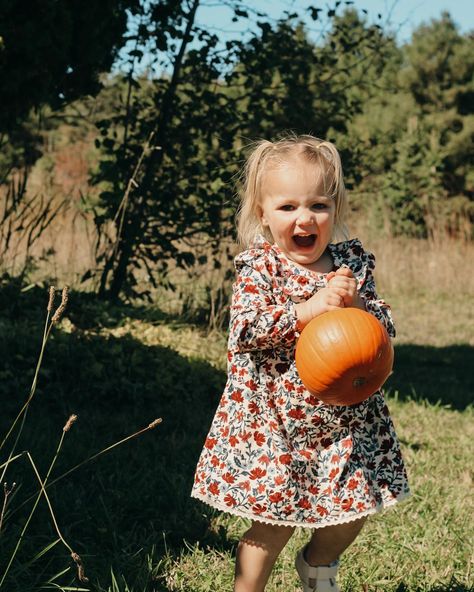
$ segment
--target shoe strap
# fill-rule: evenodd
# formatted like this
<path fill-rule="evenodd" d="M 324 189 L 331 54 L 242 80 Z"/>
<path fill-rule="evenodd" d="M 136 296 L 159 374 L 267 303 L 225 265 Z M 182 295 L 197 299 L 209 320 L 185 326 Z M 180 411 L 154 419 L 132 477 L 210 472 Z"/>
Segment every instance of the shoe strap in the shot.
<path fill-rule="evenodd" d="M 317 567 L 307 564 L 306 570 L 306 574 L 308 578 L 312 579 L 321 580 L 328 580 L 337 576 L 338 566 L 333 566 L 329 567 L 325 566 L 321 566 Z"/>

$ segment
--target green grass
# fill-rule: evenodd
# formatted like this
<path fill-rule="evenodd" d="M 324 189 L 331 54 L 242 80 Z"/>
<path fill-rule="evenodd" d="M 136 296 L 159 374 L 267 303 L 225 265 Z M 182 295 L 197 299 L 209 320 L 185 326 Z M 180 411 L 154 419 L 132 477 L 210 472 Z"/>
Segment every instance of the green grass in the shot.
<path fill-rule="evenodd" d="M 156 417 L 163 417 L 162 425 L 71 474 L 50 489 L 51 500 L 66 541 L 82 556 L 91 583 L 83 588 L 98 591 L 169 592 L 231 590 L 236 543 L 249 524 L 244 520 L 216 512 L 189 497 L 195 464 L 225 381 L 225 335 L 206 333 L 150 308 L 104 306 L 85 294 L 72 294 L 69 318 L 55 331 L 47 349 L 36 396 L 31 407 L 19 449 L 29 449 L 44 475 L 68 415 L 76 412 L 80 418 L 67 435 L 54 477 L 93 453 L 144 426 Z M 371 519 L 361 535 L 344 556 L 340 574 L 345 591 L 362 591 L 365 584 L 370 592 L 464 592 L 474 590 L 472 481 L 473 433 L 472 383 L 467 372 L 472 364 L 472 345 L 453 338 L 454 322 L 441 324 L 435 339 L 409 343 L 409 327 L 402 328 L 395 373 L 391 379 L 389 403 L 402 444 L 410 476 L 412 497 L 395 508 Z M 1 435 L 27 395 L 40 342 L 46 294 L 37 288 L 21 293 L 11 284 L 0 289 L 0 398 L 4 407 L 0 418 Z M 46 589 L 65 589 L 78 583 L 67 551 L 59 543 L 32 562 L 38 553 L 57 538 L 46 510 L 42 503 L 10 574 L 5 590 L 39 591 L 54 575 L 68 569 Z M 20 459 L 6 475 L 7 482 L 18 482 L 0 539 L 0 576 L 30 506 L 20 506 L 37 487 L 26 463 Z M 309 532 L 299 529 L 278 561 L 267 591 L 298 591 L 293 556 Z M 449 318 L 447 303 L 438 312 Z M 458 313 L 455 324 L 469 321 Z"/>

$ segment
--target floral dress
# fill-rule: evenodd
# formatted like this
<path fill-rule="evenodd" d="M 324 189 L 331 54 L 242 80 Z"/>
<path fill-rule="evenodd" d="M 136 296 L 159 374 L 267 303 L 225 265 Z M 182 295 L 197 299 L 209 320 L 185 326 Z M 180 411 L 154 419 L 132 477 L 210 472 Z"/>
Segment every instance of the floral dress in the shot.
<path fill-rule="evenodd" d="M 327 285 L 326 274 L 318 274 L 300 267 L 289 260 L 278 247 L 259 237 L 250 248 L 235 258 L 237 276 L 233 289 L 228 346 L 228 380 L 197 465 L 191 496 L 221 510 L 270 524 L 316 528 L 350 521 L 392 505 L 408 495 L 408 482 L 396 434 L 382 393 L 377 392 L 364 402 L 351 406 L 332 406 L 324 404 L 306 390 L 298 375 L 294 361 L 295 345 L 299 335 L 294 305 L 308 299 L 319 289 Z M 374 256 L 364 250 L 358 239 L 329 245 L 335 269 L 346 266 L 352 269 L 368 311 L 381 321 L 392 337 L 395 333 L 389 305 L 377 297 L 372 273 L 375 265 Z"/>

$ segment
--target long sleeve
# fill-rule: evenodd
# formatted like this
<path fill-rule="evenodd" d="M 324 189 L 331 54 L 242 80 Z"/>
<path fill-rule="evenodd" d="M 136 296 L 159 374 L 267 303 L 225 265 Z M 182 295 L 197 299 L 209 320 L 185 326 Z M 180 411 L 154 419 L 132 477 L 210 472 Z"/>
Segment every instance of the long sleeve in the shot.
<path fill-rule="evenodd" d="M 385 327 L 388 333 L 391 337 L 395 337 L 396 333 L 395 326 L 393 320 L 390 306 L 382 299 L 380 299 L 377 295 L 373 273 L 375 266 L 375 256 L 371 253 L 365 252 L 368 266 L 365 280 L 360 291 L 361 296 L 365 302 L 367 311 L 375 316 Z"/>
<path fill-rule="evenodd" d="M 244 352 L 256 350 L 291 347 L 294 343 L 296 338 L 296 315 L 293 302 L 289 299 L 283 303 L 278 303 L 273 292 L 271 279 L 262 272 L 249 265 L 243 265 L 240 269 L 233 287 L 233 295 L 230 314 L 229 350 Z"/>

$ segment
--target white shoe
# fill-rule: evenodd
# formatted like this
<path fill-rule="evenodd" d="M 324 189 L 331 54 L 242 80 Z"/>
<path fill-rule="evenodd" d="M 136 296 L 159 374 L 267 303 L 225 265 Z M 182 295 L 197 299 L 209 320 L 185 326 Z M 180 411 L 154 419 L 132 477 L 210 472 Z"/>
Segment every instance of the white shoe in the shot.
<path fill-rule="evenodd" d="M 336 578 L 339 565 L 339 562 L 335 562 L 329 566 L 312 566 L 307 563 L 304 557 L 304 553 L 306 546 L 297 553 L 295 561 L 295 566 L 303 585 L 303 592 L 341 592 L 336 582 Z"/>

